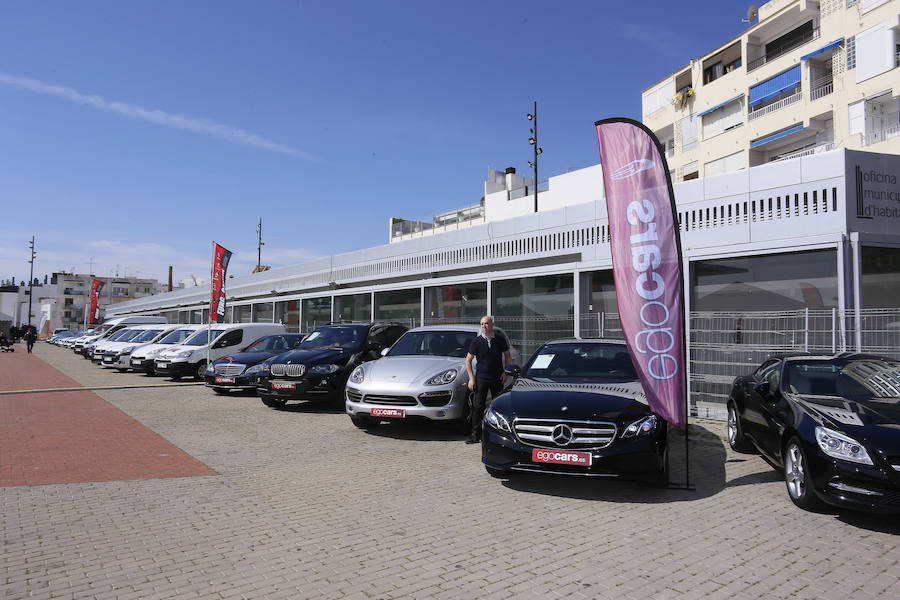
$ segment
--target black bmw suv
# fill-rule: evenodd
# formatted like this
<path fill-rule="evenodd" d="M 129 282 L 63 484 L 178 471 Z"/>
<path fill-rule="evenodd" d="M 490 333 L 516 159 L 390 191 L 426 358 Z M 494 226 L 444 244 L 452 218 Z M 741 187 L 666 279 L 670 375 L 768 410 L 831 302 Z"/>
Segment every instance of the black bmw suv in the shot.
<path fill-rule="evenodd" d="M 396 322 L 376 322 L 363 324 L 349 323 L 329 324 L 313 331 L 298 347 L 262 363 L 257 384 L 257 393 L 266 405 L 272 407 L 282 407 L 289 401 L 324 400 L 343 403 L 343 391 L 350 373 L 360 364 L 380 357 L 382 350 L 390 347 L 408 328 Z"/>

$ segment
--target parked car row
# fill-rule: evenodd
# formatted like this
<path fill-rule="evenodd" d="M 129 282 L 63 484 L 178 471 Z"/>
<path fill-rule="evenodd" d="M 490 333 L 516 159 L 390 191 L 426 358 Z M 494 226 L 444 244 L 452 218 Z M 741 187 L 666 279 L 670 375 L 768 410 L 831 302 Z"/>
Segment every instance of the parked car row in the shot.
<path fill-rule="evenodd" d="M 261 324 L 170 325 L 155 323 L 118 324 L 77 337 L 60 337 L 55 343 L 67 344 L 106 367 L 178 378 L 192 375 L 218 394 L 247 393 L 256 394 L 267 407 L 281 408 L 292 402 L 323 401 L 339 404 L 357 428 L 370 429 L 401 420 L 454 422 L 462 432 L 471 429 L 466 355 L 480 328 L 470 325 L 436 325 L 411 329 L 394 322 L 328 324 L 307 335 L 285 333 L 283 325 Z M 728 442 L 735 452 L 756 452 L 784 474 L 789 497 L 799 508 L 816 509 L 824 504 L 885 513 L 900 513 L 900 361 L 880 356 L 853 354 L 826 356 L 800 354 L 771 357 L 750 375 L 736 378 L 728 403 Z M 651 411 L 624 341 L 561 339 L 542 344 L 523 365 L 514 348 L 505 386 L 486 411 L 482 423 L 482 462 L 490 475 L 505 478 L 517 472 L 628 478 L 664 484 L 668 479 L 668 423 Z"/>

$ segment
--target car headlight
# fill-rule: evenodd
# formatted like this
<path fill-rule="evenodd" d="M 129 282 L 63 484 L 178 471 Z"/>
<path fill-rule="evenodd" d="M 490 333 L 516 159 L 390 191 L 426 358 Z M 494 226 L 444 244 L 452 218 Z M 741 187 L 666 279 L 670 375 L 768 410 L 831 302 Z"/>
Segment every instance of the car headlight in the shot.
<path fill-rule="evenodd" d="M 830 429 L 818 425 L 815 429 L 815 434 L 818 445 L 825 454 L 832 457 L 857 463 L 869 465 L 874 465 L 866 450 L 860 443 L 850 437 Z"/>
<path fill-rule="evenodd" d="M 358 365 L 350 375 L 349 381 L 356 384 L 360 384 L 364 381 L 365 373 L 363 367 Z"/>
<path fill-rule="evenodd" d="M 658 423 L 658 419 L 656 415 L 651 415 L 640 419 L 632 423 L 625 428 L 621 436 L 623 438 L 635 437 L 647 434 L 655 430 Z"/>
<path fill-rule="evenodd" d="M 326 375 L 331 374 L 336 372 L 341 368 L 335 364 L 326 364 L 324 365 L 317 365 L 310 368 L 308 372 L 311 374 Z"/>
<path fill-rule="evenodd" d="M 455 369 L 449 369 L 429 379 L 425 382 L 425 385 L 443 385 L 451 383 L 457 376 L 459 370 Z"/>
<path fill-rule="evenodd" d="M 174 354 L 173 358 L 188 358 L 193 355 L 193 350 L 185 350 Z"/>
<path fill-rule="evenodd" d="M 130 354 L 135 350 L 135 346 L 129 346 L 122 349 L 121 350 L 121 354 Z"/>
<path fill-rule="evenodd" d="M 265 363 L 259 363 L 250 367 L 246 369 L 245 374 L 269 374 L 269 364 Z"/>
<path fill-rule="evenodd" d="M 497 430 L 502 431 L 511 432 L 511 428 L 507 419 L 495 410 L 493 408 L 489 408 L 485 415 L 485 421 L 492 427 Z"/>

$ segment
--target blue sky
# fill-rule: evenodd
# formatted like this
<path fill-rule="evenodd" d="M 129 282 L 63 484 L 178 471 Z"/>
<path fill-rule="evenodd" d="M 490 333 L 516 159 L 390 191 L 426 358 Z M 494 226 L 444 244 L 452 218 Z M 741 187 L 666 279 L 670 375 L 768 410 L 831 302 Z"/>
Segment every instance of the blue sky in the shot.
<path fill-rule="evenodd" d="M 28 240 L 36 236 L 35 276 L 63 269 L 109 275 L 115 272 L 165 280 L 170 263 L 176 279 L 208 276 L 212 239 L 235 251 L 229 274 L 247 274 L 256 262 L 256 224 L 263 218 L 263 263 L 276 266 L 386 243 L 389 217 L 430 220 L 432 215 L 478 203 L 488 168 L 514 167 L 525 174 L 530 154 L 527 114 L 538 101 L 542 178 L 599 163 L 593 121 L 617 115 L 640 119 L 640 91 L 745 30 L 746 1 L 698 0 L 689 3 L 580 1 L 354 1 L 262 0 L 251 2 L 195 2 L 7 2 L 0 4 L 0 206 L 5 224 L 0 229 L 0 280 L 28 278 Z"/>

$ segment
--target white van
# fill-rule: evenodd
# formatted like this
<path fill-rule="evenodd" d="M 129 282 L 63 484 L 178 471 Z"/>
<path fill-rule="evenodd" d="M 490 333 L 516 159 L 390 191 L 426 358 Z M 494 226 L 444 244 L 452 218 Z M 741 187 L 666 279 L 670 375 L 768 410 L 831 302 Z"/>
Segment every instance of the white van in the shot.
<path fill-rule="evenodd" d="M 181 324 L 169 326 L 173 328 L 166 334 L 155 342 L 136 349 L 132 352 L 129 361 L 129 369 L 138 372 L 143 372 L 149 375 L 155 375 L 154 362 L 156 356 L 160 351 L 181 343 L 193 335 L 201 328 L 205 329 L 207 325 L 198 325 Z"/>
<path fill-rule="evenodd" d="M 97 328 L 92 336 L 84 336 L 73 344 L 73 349 L 76 353 L 84 355 L 86 357 L 90 357 L 90 351 L 86 350 L 91 344 L 107 338 L 117 331 L 129 325 L 148 324 L 166 324 L 168 320 L 164 317 L 138 316 L 128 316 L 126 317 L 119 317 L 107 320 Z"/>
<path fill-rule="evenodd" d="M 211 362 L 223 356 L 234 353 L 236 349 L 246 346 L 262 337 L 286 332 L 284 325 L 268 323 L 235 323 L 233 324 L 215 324 L 210 327 L 209 336 L 213 341 L 209 345 L 207 326 L 203 326 L 192 336 L 180 344 L 160 351 L 155 357 L 154 366 L 156 373 L 176 379 L 189 375 L 202 380 L 206 369 L 207 355 Z"/>
<path fill-rule="evenodd" d="M 107 341 L 94 347 L 94 356 L 101 349 L 100 361 L 103 367 L 116 369 L 122 372 L 131 368 L 130 361 L 131 353 L 137 349 L 159 340 L 180 326 L 169 324 L 132 325 L 127 329 L 136 332 L 127 339 L 121 337 L 113 341 Z"/>

